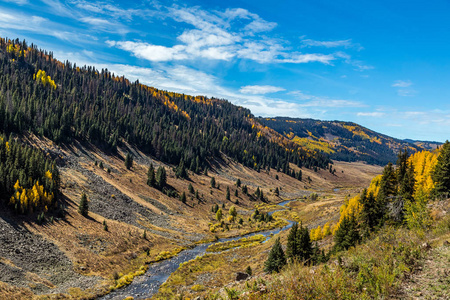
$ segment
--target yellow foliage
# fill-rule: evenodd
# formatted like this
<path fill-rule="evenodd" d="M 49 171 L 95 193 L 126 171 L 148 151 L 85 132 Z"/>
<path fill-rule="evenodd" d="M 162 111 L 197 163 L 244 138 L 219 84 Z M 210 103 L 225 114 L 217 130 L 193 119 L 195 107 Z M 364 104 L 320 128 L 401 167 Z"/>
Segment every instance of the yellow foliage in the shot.
<path fill-rule="evenodd" d="M 46 75 L 46 72 L 42 70 L 38 70 L 38 72 L 32 77 L 38 82 L 40 82 L 45 86 L 49 85 L 51 88 L 56 89 L 56 85 L 54 81 L 55 80 L 52 80 L 50 76 Z"/>
<path fill-rule="evenodd" d="M 431 191 L 434 187 L 433 181 L 431 177 L 431 174 L 437 162 L 437 159 L 439 155 L 439 150 L 437 150 L 432 152 L 428 151 L 421 151 L 414 154 L 409 157 L 409 162 L 413 163 L 416 182 L 415 187 L 415 191 L 414 198 L 422 194 L 429 195 Z"/>
<path fill-rule="evenodd" d="M 48 169 L 46 173 L 45 172 L 45 177 L 49 179 L 52 179 L 52 174 Z"/>

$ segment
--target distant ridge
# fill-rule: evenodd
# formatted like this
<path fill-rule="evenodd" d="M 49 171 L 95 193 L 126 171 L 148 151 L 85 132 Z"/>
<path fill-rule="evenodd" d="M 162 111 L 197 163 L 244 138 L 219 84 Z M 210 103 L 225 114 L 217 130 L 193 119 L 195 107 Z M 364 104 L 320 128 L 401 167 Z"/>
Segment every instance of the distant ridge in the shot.
<path fill-rule="evenodd" d="M 409 140 L 403 140 L 394 138 L 374 131 L 353 122 L 333 121 L 324 121 L 312 119 L 291 118 L 283 117 L 278 117 L 274 118 L 258 118 L 264 125 L 269 127 L 282 134 L 292 141 L 306 148 L 313 150 L 321 151 L 328 154 L 332 159 L 344 161 L 363 161 L 370 164 L 384 165 L 390 162 L 396 163 L 398 153 L 401 149 L 405 149 L 411 153 L 425 149 L 434 149 L 434 145 L 438 146 L 441 143 L 427 142 L 420 142 Z"/>

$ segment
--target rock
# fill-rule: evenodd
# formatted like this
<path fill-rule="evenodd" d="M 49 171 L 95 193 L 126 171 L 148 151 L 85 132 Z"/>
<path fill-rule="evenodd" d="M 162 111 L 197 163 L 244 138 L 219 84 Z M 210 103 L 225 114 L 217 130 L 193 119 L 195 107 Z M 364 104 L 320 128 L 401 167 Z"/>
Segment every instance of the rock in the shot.
<path fill-rule="evenodd" d="M 421 245 L 422 249 L 427 251 L 431 249 L 431 246 L 426 242 Z"/>
<path fill-rule="evenodd" d="M 250 276 L 247 273 L 239 272 L 236 273 L 236 279 L 234 280 L 239 281 L 245 280 Z"/>

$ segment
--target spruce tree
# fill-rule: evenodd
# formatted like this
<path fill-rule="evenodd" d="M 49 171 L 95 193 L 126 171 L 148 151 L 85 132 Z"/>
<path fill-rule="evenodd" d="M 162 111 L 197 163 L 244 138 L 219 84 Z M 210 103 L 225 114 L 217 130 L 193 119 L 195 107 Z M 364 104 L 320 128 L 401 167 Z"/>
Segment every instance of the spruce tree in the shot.
<path fill-rule="evenodd" d="M 133 164 L 133 159 L 130 153 L 127 153 L 125 160 L 125 166 L 128 170 L 132 168 Z"/>
<path fill-rule="evenodd" d="M 81 199 L 79 204 L 78 211 L 82 216 L 86 217 L 88 214 L 88 202 L 87 197 L 85 193 L 83 193 L 81 197 Z"/>
<path fill-rule="evenodd" d="M 156 184 L 159 189 L 163 189 L 166 186 L 167 182 L 166 183 L 167 177 L 166 172 L 164 167 L 160 166 L 157 171 L 156 176 Z"/>
<path fill-rule="evenodd" d="M 211 187 L 214 188 L 216 187 L 216 184 L 215 177 L 212 177 L 210 183 Z"/>
<path fill-rule="evenodd" d="M 441 147 L 439 155 L 437 159 L 437 163 L 434 170 L 433 169 L 432 178 L 435 184 L 434 193 L 437 195 L 450 192 L 450 142 L 447 140 Z"/>
<path fill-rule="evenodd" d="M 193 187 L 191 183 L 189 183 L 188 188 L 189 193 L 194 194 L 194 192 L 195 192 Z"/>
<path fill-rule="evenodd" d="M 226 200 L 230 200 L 230 191 L 229 187 L 227 187 L 226 194 Z"/>
<path fill-rule="evenodd" d="M 156 183 L 155 172 L 154 168 L 152 164 L 150 164 L 147 175 L 147 185 L 149 185 L 151 187 L 155 187 Z"/>
<path fill-rule="evenodd" d="M 293 262 L 294 258 L 298 256 L 297 249 L 297 239 L 298 223 L 294 223 L 289 232 L 289 234 L 287 240 L 286 256 L 288 260 L 288 261 Z"/>
<path fill-rule="evenodd" d="M 186 203 L 186 196 L 185 192 L 183 192 L 180 197 L 180 200 L 182 203 Z"/>
<path fill-rule="evenodd" d="M 352 213 L 352 215 L 344 217 L 340 225 L 335 234 L 334 239 L 335 242 L 334 249 L 336 251 L 346 250 L 351 247 L 356 245 L 360 240 L 360 236 L 358 230 L 358 225 L 355 217 Z"/>
<path fill-rule="evenodd" d="M 277 196 L 278 198 L 279 194 L 279 189 L 277 186 L 274 192 L 275 196 Z"/>
<path fill-rule="evenodd" d="M 239 187 L 241 186 L 241 180 L 238 178 L 236 182 L 236 186 Z"/>
<path fill-rule="evenodd" d="M 277 238 L 270 252 L 267 260 L 264 265 L 264 271 L 269 273 L 276 272 L 278 273 L 286 264 L 286 260 L 282 246 L 280 242 L 280 238 Z"/>

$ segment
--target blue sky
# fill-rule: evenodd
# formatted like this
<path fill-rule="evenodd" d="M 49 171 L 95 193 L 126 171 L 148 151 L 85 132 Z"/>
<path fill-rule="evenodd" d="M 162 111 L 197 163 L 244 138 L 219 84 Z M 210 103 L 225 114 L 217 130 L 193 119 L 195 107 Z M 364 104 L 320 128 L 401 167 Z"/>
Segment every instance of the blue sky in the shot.
<path fill-rule="evenodd" d="M 450 3 L 446 1 L 373 1 L 273 1 L 269 0 L 191 1 L 160 1 L 8 0 L 0 2 L 0 36 L 4 37 L 25 39 L 53 52 L 56 58 L 103 68 L 161 89 L 191 94 L 219 97 L 249 108 L 258 116 L 284 116 L 333 120 L 353 121 L 382 133 L 401 138 L 444 141 L 450 137 L 450 19 Z"/>

